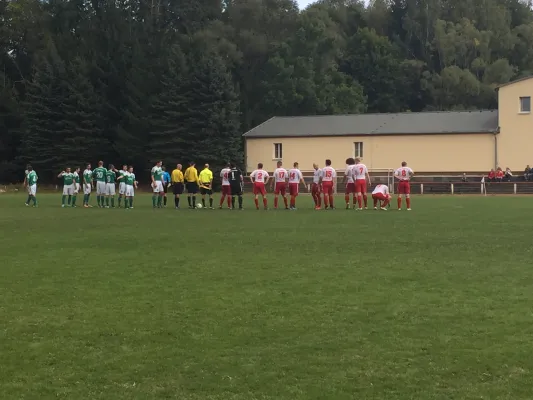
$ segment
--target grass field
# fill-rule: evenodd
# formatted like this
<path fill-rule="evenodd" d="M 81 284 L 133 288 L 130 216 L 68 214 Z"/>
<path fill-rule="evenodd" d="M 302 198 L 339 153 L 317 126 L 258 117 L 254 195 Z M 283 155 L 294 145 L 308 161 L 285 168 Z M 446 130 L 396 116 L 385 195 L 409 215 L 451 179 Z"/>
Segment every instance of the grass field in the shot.
<path fill-rule="evenodd" d="M 182 399 L 282 400 L 309 399 L 533 399 L 533 230 L 533 197 L 415 197 L 412 212 L 312 211 L 310 197 L 299 198 L 299 211 L 254 211 L 249 197 L 242 212 L 199 210 L 152 210 L 149 196 L 137 196 L 134 210 L 60 209 L 60 195 L 40 195 L 40 208 L 24 208 L 25 194 L 0 195 L 0 399 L 11 399 Z"/>

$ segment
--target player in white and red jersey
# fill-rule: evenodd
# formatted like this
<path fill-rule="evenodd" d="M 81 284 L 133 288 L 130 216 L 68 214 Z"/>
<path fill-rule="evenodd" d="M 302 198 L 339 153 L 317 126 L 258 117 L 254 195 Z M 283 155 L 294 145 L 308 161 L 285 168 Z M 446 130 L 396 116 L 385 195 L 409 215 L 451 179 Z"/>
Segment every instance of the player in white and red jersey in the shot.
<path fill-rule="evenodd" d="M 278 209 L 278 195 L 281 194 L 285 205 L 285 209 L 288 209 L 288 202 L 286 194 L 286 188 L 288 176 L 288 173 L 286 169 L 282 167 L 282 162 L 278 160 L 276 170 L 274 171 L 272 185 L 275 185 L 274 190 L 274 209 Z"/>
<path fill-rule="evenodd" d="M 355 165 L 355 161 L 354 158 L 347 158 L 346 161 L 347 167 L 345 171 L 343 182 L 345 183 L 345 195 L 346 209 L 350 209 L 350 194 L 352 194 L 353 206 L 355 209 L 356 201 L 356 195 L 354 175 L 353 169 Z"/>
<path fill-rule="evenodd" d="M 391 198 L 388 187 L 387 185 L 378 184 L 375 188 L 372 193 L 374 207 L 377 211 L 377 207 L 378 201 L 382 203 L 380 206 L 381 210 L 387 210 L 387 208 L 386 208 L 389 203 Z"/>
<path fill-rule="evenodd" d="M 326 166 L 322 170 L 323 174 L 321 180 L 322 188 L 324 195 L 324 199 L 325 209 L 329 208 L 334 209 L 333 194 L 333 188 L 337 181 L 337 177 L 335 169 L 331 167 L 331 160 L 327 159 L 325 162 Z"/>
<path fill-rule="evenodd" d="M 410 180 L 414 174 L 413 170 L 407 166 L 407 164 L 404 160 L 401 167 L 396 170 L 394 174 L 395 178 L 399 180 L 398 187 L 398 197 L 397 202 L 398 206 L 398 210 L 401 210 L 402 200 L 402 195 L 405 195 L 406 199 L 406 204 L 408 212 L 411 210 L 410 193 Z"/>
<path fill-rule="evenodd" d="M 365 209 L 367 209 L 367 205 L 368 201 L 367 196 L 367 178 L 368 180 L 368 185 L 371 185 L 370 177 L 366 165 L 362 164 L 360 158 L 355 158 L 355 165 L 353 170 L 358 204 L 358 210 L 362 210 L 362 206 L 363 200 Z"/>
<path fill-rule="evenodd" d="M 315 162 L 313 165 L 314 170 L 312 187 L 311 191 L 312 195 L 315 205 L 315 210 L 320 210 L 321 208 L 321 178 L 323 177 L 323 173 L 322 168 L 321 170 Z"/>
<path fill-rule="evenodd" d="M 250 179 L 252 183 L 253 187 L 253 193 L 255 196 L 255 201 L 256 209 L 258 209 L 259 211 L 258 195 L 261 194 L 263 199 L 263 203 L 265 210 L 268 209 L 266 194 L 266 190 L 265 187 L 268 182 L 270 177 L 267 171 L 263 170 L 263 164 L 258 162 L 258 168 L 250 174 Z"/>
<path fill-rule="evenodd" d="M 305 186 L 305 182 L 303 178 L 303 174 L 301 172 L 298 167 L 299 166 L 298 162 L 294 162 L 293 168 L 289 170 L 289 192 L 291 197 L 290 202 L 290 210 L 296 210 L 295 202 L 299 192 L 299 186 L 301 182 Z"/>
<path fill-rule="evenodd" d="M 222 194 L 219 205 L 219 208 L 222 209 L 223 204 L 226 197 L 227 197 L 227 203 L 228 209 L 231 208 L 231 189 L 229 179 L 229 175 L 231 172 L 230 164 L 229 163 L 221 170 L 220 175 L 222 181 L 221 188 L 221 192 Z"/>

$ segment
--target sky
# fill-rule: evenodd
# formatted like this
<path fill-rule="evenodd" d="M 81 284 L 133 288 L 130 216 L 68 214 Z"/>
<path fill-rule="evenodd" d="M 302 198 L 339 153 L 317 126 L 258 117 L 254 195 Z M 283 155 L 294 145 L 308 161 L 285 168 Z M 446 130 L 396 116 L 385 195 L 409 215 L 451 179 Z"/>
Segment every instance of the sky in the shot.
<path fill-rule="evenodd" d="M 301 10 L 307 7 L 307 6 L 317 0 L 297 0 L 298 5 Z"/>

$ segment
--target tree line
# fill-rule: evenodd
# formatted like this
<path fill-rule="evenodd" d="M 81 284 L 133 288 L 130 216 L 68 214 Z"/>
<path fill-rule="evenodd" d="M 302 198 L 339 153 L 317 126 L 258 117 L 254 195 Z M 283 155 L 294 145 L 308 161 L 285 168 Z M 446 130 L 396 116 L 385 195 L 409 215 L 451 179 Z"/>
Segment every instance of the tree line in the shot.
<path fill-rule="evenodd" d="M 197 163 L 209 162 L 216 169 L 228 161 L 243 162 L 242 133 L 273 116 L 437 110 L 490 109 L 498 106 L 494 86 L 530 74 L 533 67 L 533 12 L 530 3 L 518 0 L 375 0 L 366 5 L 360 1 L 322 0 L 301 11 L 294 0 L 48 0 L 0 0 L 0 182 L 19 182 L 26 163 L 31 162 L 42 180 L 49 181 L 65 166 L 73 166 L 102 159 L 108 162 L 134 164 L 137 171 L 145 170 L 158 158 L 169 164 L 194 158 Z"/>

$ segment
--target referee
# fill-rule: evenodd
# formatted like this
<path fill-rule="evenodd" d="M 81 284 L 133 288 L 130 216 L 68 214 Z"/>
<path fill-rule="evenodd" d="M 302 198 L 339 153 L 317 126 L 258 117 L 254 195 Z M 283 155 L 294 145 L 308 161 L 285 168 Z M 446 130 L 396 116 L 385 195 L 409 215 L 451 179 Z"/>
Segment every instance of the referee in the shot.
<path fill-rule="evenodd" d="M 206 208 L 205 199 L 206 193 L 209 197 L 209 203 L 210 209 L 214 209 L 213 206 L 212 189 L 213 173 L 209 168 L 209 164 L 205 164 L 204 169 L 200 172 L 199 177 L 200 190 L 202 197 L 202 205 Z"/>
<path fill-rule="evenodd" d="M 185 185 L 186 185 L 188 196 L 188 200 L 189 208 L 195 209 L 196 205 L 196 194 L 198 191 L 198 174 L 195 164 L 192 160 L 189 165 L 184 174 Z"/>
<path fill-rule="evenodd" d="M 183 192 L 184 188 L 184 176 L 182 172 L 182 165 L 178 163 L 176 169 L 172 170 L 171 179 L 173 190 L 175 206 L 176 209 L 179 209 L 180 196 Z"/>

